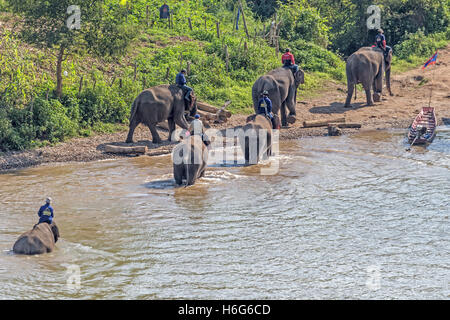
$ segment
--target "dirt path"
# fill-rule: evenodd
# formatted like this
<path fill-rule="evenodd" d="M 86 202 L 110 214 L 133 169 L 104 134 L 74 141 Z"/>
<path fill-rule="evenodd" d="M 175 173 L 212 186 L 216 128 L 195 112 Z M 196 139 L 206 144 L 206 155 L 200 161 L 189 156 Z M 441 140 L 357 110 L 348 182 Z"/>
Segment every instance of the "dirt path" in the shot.
<path fill-rule="evenodd" d="M 289 128 L 281 130 L 280 139 L 294 139 L 309 136 L 321 136 L 327 133 L 327 128 L 303 128 L 303 120 L 325 120 L 340 117 L 345 117 L 347 122 L 354 122 L 363 124 L 361 130 L 367 130 L 393 128 L 407 128 L 422 106 L 427 106 L 431 88 L 433 87 L 432 104 L 436 109 L 438 120 L 442 124 L 442 118 L 450 118 L 450 45 L 446 48 L 439 51 L 438 63 L 428 68 L 423 71 L 420 67 L 392 77 L 392 83 L 393 97 L 385 96 L 382 101 L 370 107 L 365 105 L 365 93 L 358 91 L 357 101 L 352 100 L 353 108 L 344 108 L 344 103 L 346 96 L 346 86 L 342 84 L 329 83 L 317 97 L 301 101 L 301 91 L 297 108 L 297 122 Z M 5 153 L 0 155 L 0 171 L 39 165 L 47 163 L 76 161 L 77 162 L 117 158 L 124 156 L 105 153 L 104 148 L 105 144 L 122 144 L 126 137 L 126 126 L 123 131 L 112 134 L 97 135 L 93 137 L 73 139 L 55 146 L 26 151 Z M 170 153 L 174 145 L 164 141 L 162 145 L 154 145 L 150 140 L 150 133 L 147 128 L 141 125 L 136 130 L 134 139 L 139 142 L 134 145 L 145 145 L 149 147 L 148 156 L 158 155 Z M 219 129 L 243 125 L 246 117 L 242 115 L 233 115 L 225 125 L 216 126 Z M 161 138 L 167 140 L 167 133 L 160 129 Z M 344 134 L 353 132 L 357 129 L 344 129 Z M 434 68 L 434 78 L 432 78 Z"/>

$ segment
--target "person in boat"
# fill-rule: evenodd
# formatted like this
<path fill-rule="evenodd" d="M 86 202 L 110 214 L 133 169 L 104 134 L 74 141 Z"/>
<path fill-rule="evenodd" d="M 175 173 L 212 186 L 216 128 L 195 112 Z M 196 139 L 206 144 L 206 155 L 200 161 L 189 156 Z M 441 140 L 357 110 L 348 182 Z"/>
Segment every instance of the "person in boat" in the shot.
<path fill-rule="evenodd" d="M 387 46 L 386 41 L 385 34 L 384 36 L 384 31 L 380 28 L 381 29 L 377 29 L 377 34 L 375 37 L 375 46 L 379 48 L 384 51 L 384 53 L 385 58 L 391 49 L 391 47 Z"/>
<path fill-rule="evenodd" d="M 177 86 L 181 88 L 183 91 L 184 95 L 184 99 L 188 102 L 187 105 L 190 105 L 191 103 L 191 93 L 193 89 L 186 85 L 187 81 L 185 76 L 187 72 L 186 69 L 182 69 L 176 76 L 176 80 L 175 81 Z"/>
<path fill-rule="evenodd" d="M 205 133 L 204 131 L 204 127 L 203 123 L 200 119 L 200 115 L 198 114 L 197 113 L 194 117 L 194 119 L 191 123 L 189 127 L 189 131 L 190 135 L 199 135 L 202 139 L 205 145 L 209 147 L 210 143 L 209 139 Z"/>
<path fill-rule="evenodd" d="M 282 56 L 282 61 L 283 67 L 291 69 L 291 70 L 295 75 L 295 73 L 298 69 L 298 65 L 295 64 L 295 59 L 289 48 L 286 48 L 285 52 Z"/>
<path fill-rule="evenodd" d="M 51 205 L 51 202 L 52 200 L 49 196 L 46 200 L 44 205 L 40 207 L 40 208 L 38 212 L 39 219 L 38 224 L 42 223 L 46 223 L 51 224 L 54 216 L 54 211 Z"/>
<path fill-rule="evenodd" d="M 272 112 L 272 102 L 269 98 L 268 96 L 269 94 L 267 90 L 264 90 L 260 99 L 258 103 L 257 113 L 265 116 L 271 120 L 273 129 L 277 127 L 276 126 L 274 116 Z"/>

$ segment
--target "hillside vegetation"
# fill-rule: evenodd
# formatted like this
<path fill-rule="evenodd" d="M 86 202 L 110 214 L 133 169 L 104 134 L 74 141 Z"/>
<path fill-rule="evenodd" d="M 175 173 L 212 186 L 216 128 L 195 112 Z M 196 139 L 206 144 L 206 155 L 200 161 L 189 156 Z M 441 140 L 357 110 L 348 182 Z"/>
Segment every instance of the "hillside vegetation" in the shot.
<path fill-rule="evenodd" d="M 159 19 L 159 8 L 164 1 L 146 0 L 116 0 L 72 1 L 58 0 L 34 1 L 32 6 L 28 0 L 0 0 L 0 151 L 24 149 L 56 142 L 75 136 L 115 130 L 118 124 L 127 123 L 131 103 L 141 90 L 155 85 L 172 82 L 180 68 L 189 68 L 188 84 L 193 87 L 200 100 L 220 105 L 227 100 L 233 100 L 229 109 L 234 113 L 251 113 L 251 86 L 259 76 L 280 65 L 281 54 L 263 35 L 276 15 L 276 24 L 280 23 L 279 49 L 291 48 L 297 62 L 306 72 L 306 82 L 301 88 L 302 96 L 320 88 L 325 81 L 345 82 L 345 58 L 360 46 L 372 44 L 373 32 L 366 29 L 367 6 L 373 2 L 352 0 L 338 1 L 313 0 L 281 1 L 242 1 L 244 16 L 240 12 L 239 31 L 235 27 L 239 1 L 223 0 L 202 0 L 166 1 L 172 11 L 172 23 Z M 394 47 L 394 70 L 402 70 L 424 62 L 437 48 L 445 46 L 450 38 L 448 1 L 428 0 L 374 0 L 382 9 L 382 26 L 386 32 L 388 43 Z M 68 30 L 65 24 L 68 16 L 65 10 L 70 4 L 79 4 L 83 13 L 83 4 L 93 2 L 98 10 L 86 11 L 86 17 L 81 20 L 81 30 Z M 56 36 L 44 29 L 46 21 L 53 21 Z M 244 30 L 244 17 L 249 35 Z M 192 31 L 187 20 L 191 19 Z"/>

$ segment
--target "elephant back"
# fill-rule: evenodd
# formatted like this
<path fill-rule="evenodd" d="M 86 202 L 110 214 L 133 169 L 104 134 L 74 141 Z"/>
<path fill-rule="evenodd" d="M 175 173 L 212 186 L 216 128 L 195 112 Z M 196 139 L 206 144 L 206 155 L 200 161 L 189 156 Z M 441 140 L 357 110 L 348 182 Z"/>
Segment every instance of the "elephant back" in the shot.
<path fill-rule="evenodd" d="M 256 129 L 264 129 L 268 131 L 272 131 L 272 125 L 270 119 L 269 119 L 263 115 L 259 114 L 255 114 L 248 117 L 247 118 L 247 124 L 251 125 L 250 126 L 246 126 L 246 129 L 250 127 Z"/>
<path fill-rule="evenodd" d="M 54 249 L 55 241 L 56 236 L 55 236 L 51 226 L 46 223 L 40 223 L 35 226 L 32 230 L 28 231 L 21 235 L 15 243 L 13 247 L 13 252 L 19 254 L 25 254 L 29 255 L 36 254 L 40 254 L 50 252 Z M 59 237 L 59 231 L 58 234 Z"/>

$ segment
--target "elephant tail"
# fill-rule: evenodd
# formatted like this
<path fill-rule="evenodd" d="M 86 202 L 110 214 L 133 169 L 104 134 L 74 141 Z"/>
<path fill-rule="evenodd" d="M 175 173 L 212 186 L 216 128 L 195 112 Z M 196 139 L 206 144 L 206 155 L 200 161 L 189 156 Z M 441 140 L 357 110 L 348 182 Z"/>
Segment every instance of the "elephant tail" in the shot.
<path fill-rule="evenodd" d="M 256 82 L 255 84 L 252 88 L 252 95 L 253 105 L 255 112 L 256 112 L 258 105 L 258 104 L 260 93 L 256 87 Z"/>
<path fill-rule="evenodd" d="M 355 101 L 357 98 L 357 91 L 356 82 L 354 85 L 355 89 L 354 92 L 355 90 Z"/>

